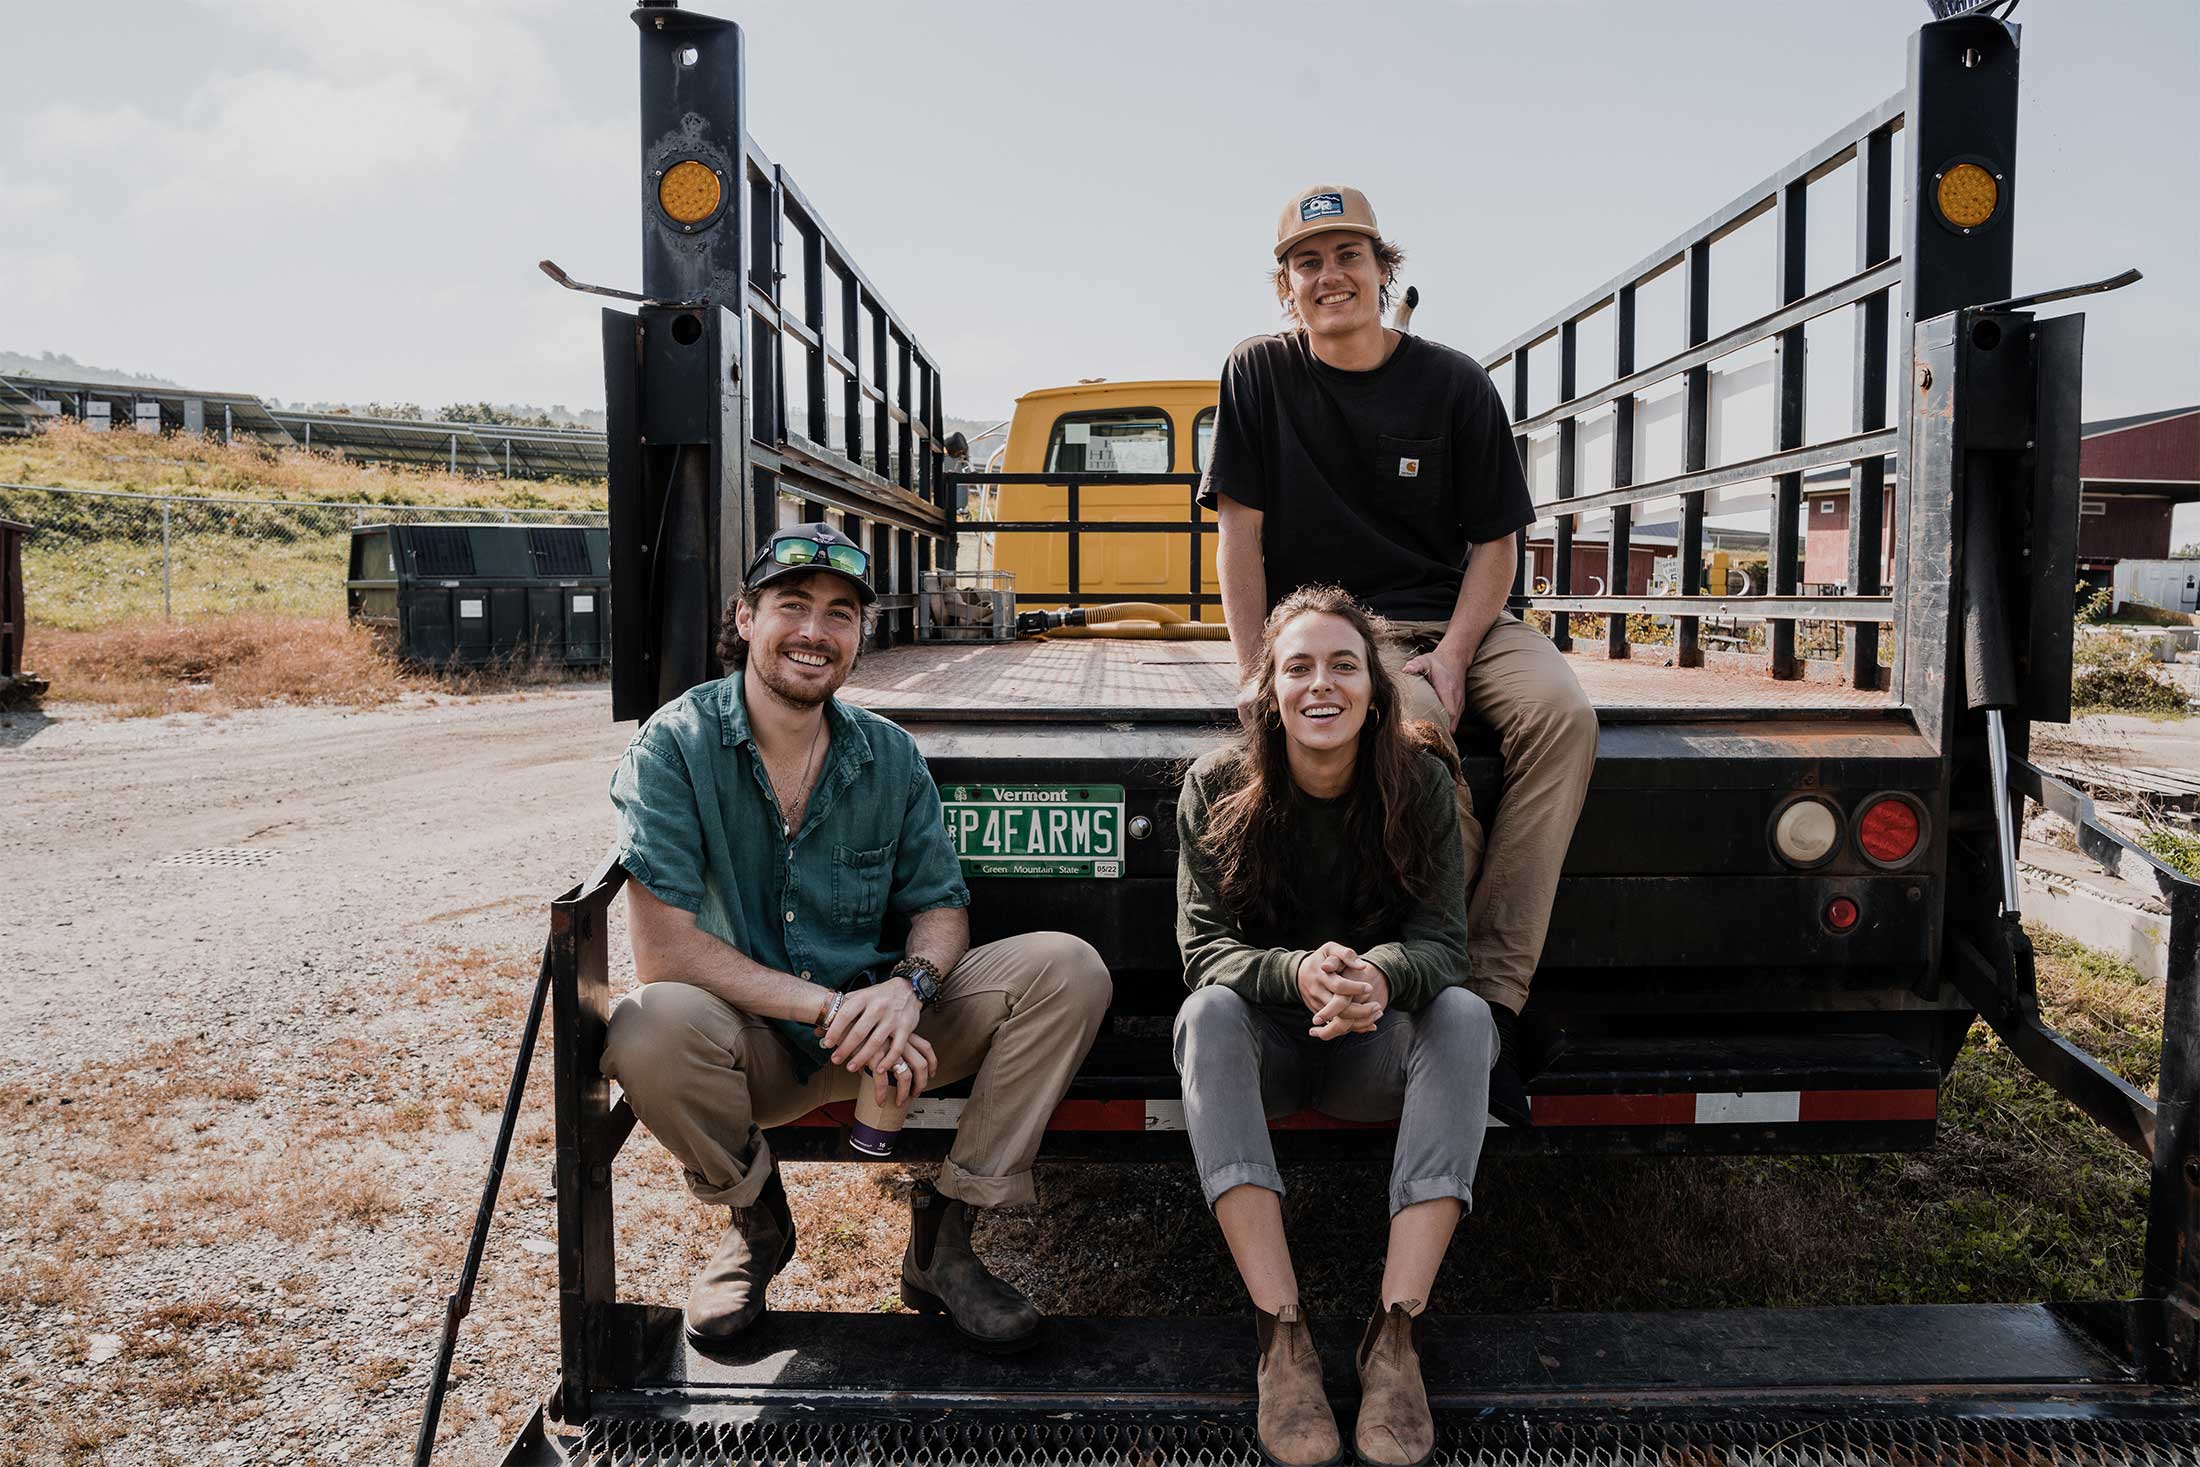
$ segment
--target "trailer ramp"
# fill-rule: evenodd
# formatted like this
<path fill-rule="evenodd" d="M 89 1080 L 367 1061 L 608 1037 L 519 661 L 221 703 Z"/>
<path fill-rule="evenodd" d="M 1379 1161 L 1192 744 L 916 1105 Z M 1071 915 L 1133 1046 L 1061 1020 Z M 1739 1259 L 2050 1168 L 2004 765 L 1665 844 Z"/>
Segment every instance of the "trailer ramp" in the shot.
<path fill-rule="evenodd" d="M 1868 1464 L 2159 1467 L 2200 1462 L 2200 1399 L 2142 1383 L 2098 1330 L 2118 1329 L 2115 1312 L 2043 1306 L 1956 1306 L 1429 1317 L 1422 1355 L 1440 1432 L 1434 1463 L 1465 1467 L 1858 1467 Z M 1243 1319 L 1054 1319 L 1040 1348 L 1016 1360 L 983 1358 L 953 1344 L 938 1321 L 904 1316 L 786 1313 L 769 1316 L 742 1355 L 710 1358 L 687 1347 L 675 1310 L 619 1305 L 611 1324 L 643 1369 L 627 1386 L 595 1397 L 596 1414 L 579 1430 L 549 1431 L 539 1419 L 514 1447 L 511 1463 L 634 1467 L 770 1464 L 1254 1464 L 1251 1326 Z M 1358 1320 L 1325 1319 L 1315 1326 L 1340 1423 L 1350 1430 Z"/>

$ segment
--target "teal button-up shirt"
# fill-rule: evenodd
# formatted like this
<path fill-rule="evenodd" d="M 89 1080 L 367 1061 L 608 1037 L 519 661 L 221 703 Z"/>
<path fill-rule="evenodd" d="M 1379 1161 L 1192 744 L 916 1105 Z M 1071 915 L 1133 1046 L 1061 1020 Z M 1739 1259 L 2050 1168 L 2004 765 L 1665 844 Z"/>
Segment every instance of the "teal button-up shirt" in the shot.
<path fill-rule="evenodd" d="M 911 735 L 867 710 L 831 700 L 826 710 L 829 749 L 800 830 L 788 834 L 750 727 L 739 673 L 695 688 L 659 710 L 636 732 L 613 778 L 610 792 L 620 818 L 618 863 L 662 902 L 695 913 L 697 926 L 761 964 L 837 990 L 881 976 L 904 954 L 898 942 L 908 919 L 938 907 L 967 907 L 970 897 L 945 829 L 938 791 Z M 778 1021 L 805 1076 L 826 1059 L 806 1022 Z"/>

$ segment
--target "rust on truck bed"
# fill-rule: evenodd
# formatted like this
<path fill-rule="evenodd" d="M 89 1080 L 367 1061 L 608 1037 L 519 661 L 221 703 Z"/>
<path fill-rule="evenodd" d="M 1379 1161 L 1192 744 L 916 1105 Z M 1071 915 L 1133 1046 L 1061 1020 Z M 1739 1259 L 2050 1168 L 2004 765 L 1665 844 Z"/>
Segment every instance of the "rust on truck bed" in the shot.
<path fill-rule="evenodd" d="M 909 645 L 866 654 L 840 696 L 888 717 L 951 721 L 1194 722 L 1232 719 L 1234 659 L 1227 643 L 1085 638 L 980 645 L 958 644 Z M 1692 720 L 1721 716 L 1780 717 L 1879 711 L 1894 707 L 1888 692 L 1810 680 L 1781 681 L 1729 666 L 1686 668 L 1577 655 L 1567 658 L 1588 697 L 1607 721 Z"/>

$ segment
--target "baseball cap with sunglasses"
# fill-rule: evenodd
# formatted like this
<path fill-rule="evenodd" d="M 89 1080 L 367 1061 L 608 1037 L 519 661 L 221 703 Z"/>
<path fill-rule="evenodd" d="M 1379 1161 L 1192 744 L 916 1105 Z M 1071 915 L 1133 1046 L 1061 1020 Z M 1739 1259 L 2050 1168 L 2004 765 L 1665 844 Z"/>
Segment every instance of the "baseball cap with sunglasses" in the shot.
<path fill-rule="evenodd" d="M 872 559 L 867 551 L 829 524 L 820 522 L 792 526 L 775 532 L 753 560 L 744 579 L 746 587 L 754 591 L 779 579 L 816 570 L 837 573 L 854 585 L 861 602 L 869 606 L 877 596 L 867 577 Z"/>

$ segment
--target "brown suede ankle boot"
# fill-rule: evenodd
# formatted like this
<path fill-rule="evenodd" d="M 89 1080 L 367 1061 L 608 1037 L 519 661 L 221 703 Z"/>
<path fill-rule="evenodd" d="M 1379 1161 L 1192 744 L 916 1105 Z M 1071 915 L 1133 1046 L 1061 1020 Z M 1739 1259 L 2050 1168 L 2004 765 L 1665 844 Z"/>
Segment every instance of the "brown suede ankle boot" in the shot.
<path fill-rule="evenodd" d="M 1420 1300 L 1396 1303 L 1372 1315 L 1355 1358 L 1361 1386 L 1361 1402 L 1355 1430 L 1355 1453 L 1360 1461 L 1378 1467 L 1417 1467 L 1433 1454 L 1435 1443 L 1434 1425 L 1422 1375 L 1418 1346 Z"/>
<path fill-rule="evenodd" d="M 937 1193 L 930 1183 L 918 1181 L 912 1191 L 911 1235 L 901 1269 L 901 1294 L 905 1303 L 923 1312 L 945 1314 L 966 1341 L 991 1353 L 1012 1353 L 1036 1342 L 1043 1316 L 1019 1291 L 990 1273 L 972 1251 L 969 1239 L 973 1211 L 962 1201 Z"/>
<path fill-rule="evenodd" d="M 751 1326 L 766 1311 L 766 1293 L 770 1279 L 792 1259 L 796 1244 L 796 1228 L 781 1179 L 774 1168 L 756 1202 L 745 1208 L 734 1208 L 725 1239 L 690 1289 L 685 1315 L 687 1334 L 698 1349 L 722 1346 Z"/>
<path fill-rule="evenodd" d="M 1327 1467 L 1342 1460 L 1341 1441 L 1324 1387 L 1320 1363 L 1309 1329 L 1296 1304 L 1288 1304 L 1273 1314 L 1255 1308 L 1259 1354 L 1256 1375 L 1258 1394 L 1256 1438 L 1264 1457 L 1276 1467 Z"/>

